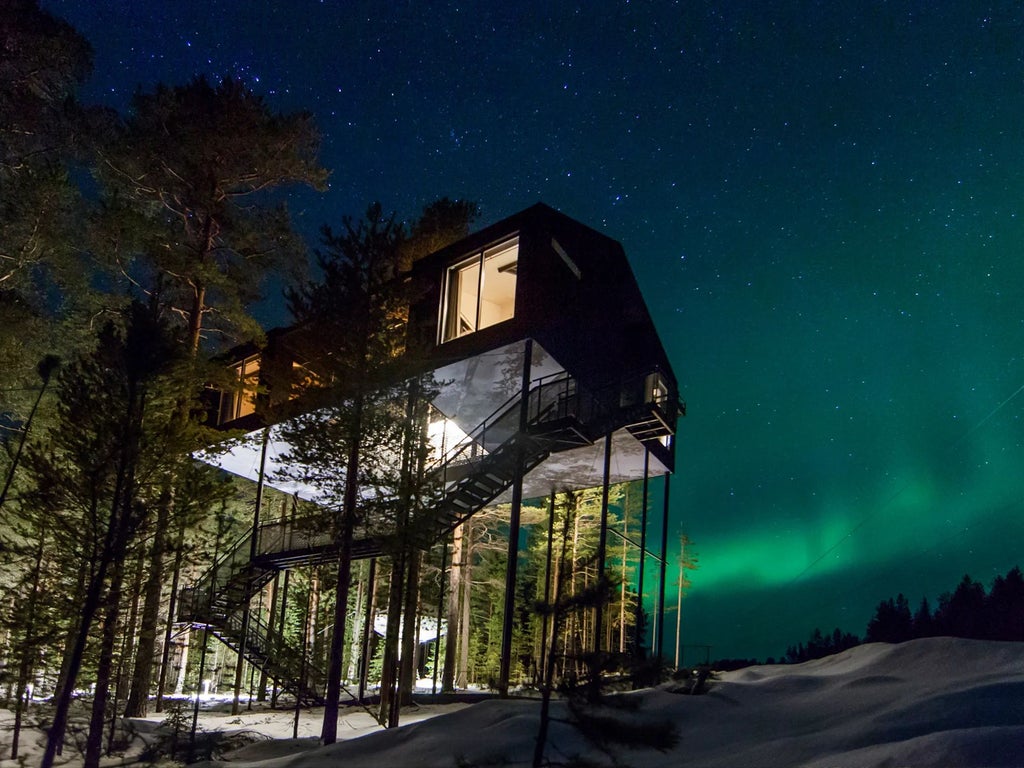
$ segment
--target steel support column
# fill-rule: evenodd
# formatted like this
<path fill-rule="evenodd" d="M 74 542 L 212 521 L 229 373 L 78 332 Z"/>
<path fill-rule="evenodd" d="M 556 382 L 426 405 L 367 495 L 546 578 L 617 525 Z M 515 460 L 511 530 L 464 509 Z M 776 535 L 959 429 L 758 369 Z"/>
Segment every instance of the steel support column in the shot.
<path fill-rule="evenodd" d="M 634 654 L 637 658 L 644 658 L 643 647 L 644 632 L 643 621 L 643 608 L 645 564 L 647 554 L 646 543 L 649 485 L 649 460 L 650 454 L 649 450 L 645 445 L 644 464 L 644 472 L 642 484 L 642 503 L 640 549 L 640 557 L 638 569 L 637 601 L 635 623 Z"/>
<path fill-rule="evenodd" d="M 605 566 L 607 542 L 607 525 L 608 519 L 612 434 L 610 433 L 605 436 L 600 525 L 597 555 L 598 577 L 598 586 L 602 585 L 605 579 Z M 603 620 L 605 605 L 604 595 L 602 597 L 595 612 L 593 651 L 600 654 L 602 647 Z"/>
<path fill-rule="evenodd" d="M 515 473 L 512 490 L 507 563 L 499 679 L 499 691 L 502 696 L 507 696 L 509 687 L 514 619 L 516 582 L 519 551 L 519 540 L 524 468 L 524 462 L 522 441 L 526 436 L 529 417 L 529 398 L 533 340 L 527 339 L 524 348 L 520 402 L 520 417 L 516 448 Z"/>
<path fill-rule="evenodd" d="M 667 558 L 668 523 L 669 511 L 670 474 L 665 474 L 664 488 L 661 555 L 662 563 L 660 577 L 658 603 L 658 643 L 657 652 L 664 661 L 664 612 Z"/>

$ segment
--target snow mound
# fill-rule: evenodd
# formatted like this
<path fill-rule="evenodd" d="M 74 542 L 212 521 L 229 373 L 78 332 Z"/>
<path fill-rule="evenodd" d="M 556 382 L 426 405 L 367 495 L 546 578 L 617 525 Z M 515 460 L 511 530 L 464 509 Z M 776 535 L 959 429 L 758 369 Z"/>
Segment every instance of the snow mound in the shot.
<path fill-rule="evenodd" d="M 721 674 L 706 696 L 682 696 L 661 688 L 626 694 L 640 704 L 637 716 L 674 723 L 679 739 L 668 752 L 593 744 L 564 720 L 567 715 L 563 704 L 556 703 L 546 756 L 551 762 L 566 763 L 577 757 L 597 765 L 640 764 L 650 768 L 686 765 L 698 768 L 732 768 L 736 766 L 824 768 L 902 766 L 948 766 L 952 768 L 995 768 L 1024 765 L 1024 643 L 999 643 L 932 637 L 897 645 L 873 644 L 856 647 L 835 656 L 798 665 L 762 666 Z M 245 759 L 222 764 L 236 768 L 351 768 L 393 766 L 453 768 L 459 765 L 530 766 L 538 720 L 539 702 L 527 700 L 492 700 L 412 725 L 289 756 L 253 745 L 245 749 Z"/>

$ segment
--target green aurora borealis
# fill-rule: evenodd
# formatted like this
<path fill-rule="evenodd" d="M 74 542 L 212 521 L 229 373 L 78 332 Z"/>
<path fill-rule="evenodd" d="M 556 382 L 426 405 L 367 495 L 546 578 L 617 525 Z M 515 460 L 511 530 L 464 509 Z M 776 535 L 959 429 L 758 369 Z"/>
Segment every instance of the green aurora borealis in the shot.
<path fill-rule="evenodd" d="M 121 105 L 137 83 L 180 82 L 198 72 L 244 76 L 279 109 L 310 108 L 325 135 L 323 162 L 335 170 L 327 196 L 295 195 L 290 206 L 309 234 L 376 199 L 407 214 L 442 194 L 479 200 L 487 224 L 541 200 L 623 242 L 676 370 L 690 414 L 680 424 L 677 474 L 672 483 L 672 540 L 685 529 L 701 559 L 683 608 L 683 643 L 711 645 L 713 657 L 778 656 L 817 627 L 862 633 L 876 603 L 899 592 L 933 601 L 966 573 L 986 583 L 1024 559 L 1024 66 L 1024 10 L 1007 2 L 762 2 L 426 3 L 392 7 L 313 0 L 93 3 L 45 0 L 44 6 L 73 22 L 97 47 L 97 70 L 86 96 Z"/>

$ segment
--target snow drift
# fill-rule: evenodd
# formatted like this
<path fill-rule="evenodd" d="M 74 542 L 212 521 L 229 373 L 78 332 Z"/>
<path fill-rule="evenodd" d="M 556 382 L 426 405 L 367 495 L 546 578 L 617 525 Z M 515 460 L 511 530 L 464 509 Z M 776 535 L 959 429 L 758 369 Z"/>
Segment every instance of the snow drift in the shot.
<path fill-rule="evenodd" d="M 824 768 L 884 766 L 1005 767 L 1024 765 L 1024 643 L 999 643 L 932 637 L 898 645 L 868 644 L 835 656 L 798 665 L 759 666 L 720 675 L 707 696 L 682 696 L 665 687 L 625 694 L 639 699 L 640 709 L 631 716 L 674 722 L 679 742 L 669 751 L 595 745 L 566 723 L 553 723 L 546 754 L 551 761 L 564 763 L 578 757 L 600 765 L 623 764 L 703 768 L 747 766 Z M 392 731 L 384 731 L 295 755 L 254 761 L 259 744 L 246 751 L 245 760 L 227 763 L 233 767 L 300 768 L 412 766 L 453 768 L 458 765 L 529 766 L 537 727 L 538 702 L 526 700 L 490 701 Z M 564 706 L 555 708 L 555 717 L 565 717 Z"/>
<path fill-rule="evenodd" d="M 671 721 L 678 737 L 672 749 L 628 748 L 612 740 L 598 745 L 569 723 L 565 703 L 556 702 L 545 756 L 551 763 L 566 764 L 577 758 L 595 765 L 631 765 L 649 768 L 774 768 L 850 768 L 934 766 L 945 768 L 1018 768 L 1024 766 L 1024 643 L 998 643 L 934 637 L 896 645 L 870 643 L 834 656 L 798 665 L 759 666 L 719 675 L 705 697 L 674 694 L 671 685 L 622 695 L 636 708 L 603 707 L 600 715 L 634 723 Z M 328 747 L 316 746 L 322 710 L 303 711 L 297 739 L 291 739 L 292 712 L 258 709 L 233 717 L 225 711 L 205 710 L 200 717 L 203 731 L 223 733 L 221 745 L 246 744 L 213 764 L 233 768 L 392 768 L 530 765 L 538 723 L 538 700 L 490 700 L 474 705 L 429 705 L 403 712 L 403 728 L 382 731 L 367 713 L 355 707 L 343 712 L 339 736 L 347 740 Z M 33 765 L 46 736 L 36 727 L 23 735 L 23 759 Z M 136 734 L 153 736 L 160 716 L 133 723 Z M 0 712 L 0 744 L 9 732 L 11 713 Z M 70 748 L 64 753 L 68 768 L 81 765 L 80 755 Z M 2 754 L 0 768 L 19 765 Z"/>

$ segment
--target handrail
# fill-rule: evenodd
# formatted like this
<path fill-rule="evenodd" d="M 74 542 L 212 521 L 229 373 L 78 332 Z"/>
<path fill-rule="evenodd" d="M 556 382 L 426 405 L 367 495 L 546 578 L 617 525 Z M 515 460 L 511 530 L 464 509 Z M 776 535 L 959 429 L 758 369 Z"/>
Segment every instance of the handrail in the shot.
<path fill-rule="evenodd" d="M 527 421 L 531 424 L 538 424 L 545 409 L 540 407 L 544 401 L 542 395 L 549 387 L 563 385 L 566 398 L 576 394 L 581 399 L 576 415 L 588 420 L 600 411 L 607 413 L 632 405 L 645 403 L 646 393 L 643 389 L 649 376 L 661 372 L 658 365 L 641 373 L 626 377 L 617 377 L 588 390 L 581 388 L 576 377 L 563 370 L 532 379 L 526 394 L 529 399 Z M 512 408 L 521 402 L 522 392 L 512 395 L 487 416 L 462 439 L 429 464 L 431 469 L 448 464 L 471 443 L 484 445 L 486 432 L 512 413 Z M 629 392 L 631 384 L 640 384 L 632 393 L 638 395 L 632 403 L 621 403 L 622 396 Z M 670 394 L 666 393 L 650 401 L 660 406 L 671 399 Z M 571 415 L 563 412 L 560 416 Z M 536 408 L 532 407 L 536 399 Z"/>
<path fill-rule="evenodd" d="M 648 378 L 660 370 L 656 367 L 625 377 L 615 377 L 595 388 L 581 389 L 577 378 L 563 370 L 543 375 L 532 380 L 526 392 L 526 423 L 532 427 L 560 419 L 574 418 L 585 426 L 598 427 L 603 419 L 623 410 L 641 405 L 671 406 L 671 393 L 665 392 L 651 399 L 646 389 Z M 193 587 L 189 588 L 192 613 L 199 615 L 199 596 L 204 592 L 211 596 L 221 594 L 249 561 L 254 542 L 258 554 L 266 554 L 264 535 L 290 536 L 300 529 L 313 545 L 313 538 L 327 540 L 329 532 L 313 532 L 309 526 L 288 525 L 288 517 L 265 521 L 241 535 L 215 562 Z M 460 440 L 426 465 L 426 473 L 435 476 L 449 467 L 479 461 L 520 434 L 519 413 L 524 393 L 520 392 L 509 397 Z"/>
<path fill-rule="evenodd" d="M 527 391 L 527 422 L 531 427 L 553 419 L 575 417 L 585 424 L 627 407 L 643 404 L 646 396 L 644 385 L 651 374 L 660 372 L 656 366 L 641 373 L 626 377 L 617 377 L 589 390 L 580 387 L 577 378 L 563 370 L 543 375 L 532 380 Z M 469 463 L 494 451 L 519 432 L 518 413 L 524 393 L 518 392 L 507 398 L 460 440 L 429 461 L 425 467 L 427 474 L 435 474 L 457 463 Z M 249 550 L 243 553 L 239 551 L 247 541 L 250 549 L 255 535 L 258 554 L 263 552 L 264 538 L 272 526 L 286 536 L 289 531 L 281 531 L 286 518 L 261 521 L 257 530 L 250 529 L 239 537 L 235 544 L 220 557 L 194 588 L 205 586 L 216 573 L 221 587 L 229 582 L 234 569 L 227 567 L 231 560 L 248 560 Z M 651 402 L 661 407 L 672 399 L 666 393 Z M 309 536 L 309 526 L 284 526 L 293 532 L 300 527 Z M 497 440 L 488 439 L 495 434 L 499 435 Z M 630 402 L 622 402 L 628 394 Z"/>

